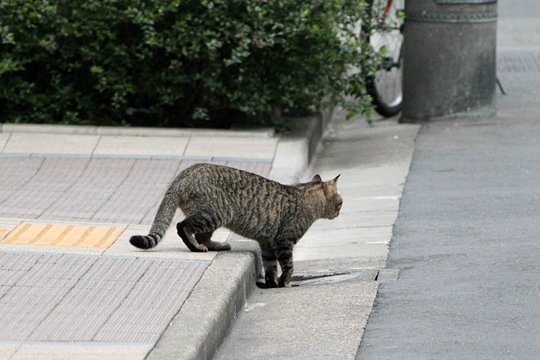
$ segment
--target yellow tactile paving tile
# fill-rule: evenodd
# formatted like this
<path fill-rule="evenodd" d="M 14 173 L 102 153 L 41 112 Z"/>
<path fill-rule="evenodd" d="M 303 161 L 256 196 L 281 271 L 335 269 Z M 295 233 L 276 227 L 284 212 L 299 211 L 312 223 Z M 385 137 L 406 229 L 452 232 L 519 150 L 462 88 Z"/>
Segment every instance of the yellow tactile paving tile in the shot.
<path fill-rule="evenodd" d="M 72 247 L 97 248 L 108 248 L 120 235 L 124 231 L 124 227 L 83 226 L 50 224 L 40 224 L 22 223 L 7 235 L 0 243 L 4 244 L 23 245 L 67 246 Z M 0 238 L 2 236 L 1 229 L 0 230 Z"/>
<path fill-rule="evenodd" d="M 0 238 L 2 238 L 7 234 L 7 230 L 2 228 L 0 228 Z"/>

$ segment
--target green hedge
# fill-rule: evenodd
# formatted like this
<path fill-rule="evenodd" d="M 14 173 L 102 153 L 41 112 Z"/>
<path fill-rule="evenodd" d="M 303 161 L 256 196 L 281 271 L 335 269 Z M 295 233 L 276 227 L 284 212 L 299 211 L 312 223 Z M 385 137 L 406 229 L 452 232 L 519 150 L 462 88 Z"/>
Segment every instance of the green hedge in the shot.
<path fill-rule="evenodd" d="M 364 111 L 370 108 L 362 74 L 343 76 L 355 68 L 370 71 L 374 57 L 364 40 L 355 34 L 354 28 L 365 12 L 365 1 L 329 0 L 218 0 L 214 1 L 168 0 L 0 0 L 0 114 L 2 122 L 121 124 L 163 126 L 227 126 L 232 119 L 261 123 L 276 121 L 283 112 L 304 113 L 324 107 L 330 99 L 341 102 L 354 97 L 354 110 Z"/>

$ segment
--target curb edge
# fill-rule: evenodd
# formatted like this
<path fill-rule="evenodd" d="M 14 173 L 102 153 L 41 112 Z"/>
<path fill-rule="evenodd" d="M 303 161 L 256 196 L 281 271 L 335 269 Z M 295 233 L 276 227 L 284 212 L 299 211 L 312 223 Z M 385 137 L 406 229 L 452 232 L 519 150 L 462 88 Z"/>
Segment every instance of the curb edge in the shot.
<path fill-rule="evenodd" d="M 220 254 L 213 260 L 188 298 L 145 359 L 152 360 L 185 359 L 190 360 L 211 359 L 221 344 L 230 325 L 237 316 L 238 312 L 245 306 L 246 300 L 255 285 L 256 262 L 255 254 L 247 252 L 233 252 L 224 256 Z"/>
<path fill-rule="evenodd" d="M 69 125 L 53 124 L 22 124 L 0 123 L 0 133 L 28 133 L 51 134 L 78 135 L 109 136 L 131 136 L 176 137 L 211 136 L 261 138 L 271 138 L 275 136 L 275 132 L 273 128 L 252 129 L 209 129 L 187 128 L 124 127 L 112 126 Z"/>

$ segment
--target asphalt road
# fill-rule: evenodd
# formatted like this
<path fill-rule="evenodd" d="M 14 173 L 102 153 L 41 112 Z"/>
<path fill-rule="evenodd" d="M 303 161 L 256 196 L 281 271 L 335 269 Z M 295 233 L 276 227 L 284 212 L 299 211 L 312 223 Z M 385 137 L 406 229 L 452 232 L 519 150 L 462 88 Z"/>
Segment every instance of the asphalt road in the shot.
<path fill-rule="evenodd" d="M 416 154 L 404 193 L 400 213 L 395 228 L 387 267 L 401 269 L 399 281 L 382 284 L 357 359 L 537 359 L 540 352 L 540 343 L 533 338 L 540 333 L 540 281 L 540 247 L 538 214 L 540 207 L 540 170 L 538 164 L 540 124 L 536 116 L 479 121 L 441 122 L 424 127 L 417 139 Z"/>
<path fill-rule="evenodd" d="M 540 207 L 540 167 L 537 162 L 540 151 L 540 97 L 537 92 L 540 67 L 524 66 L 508 69 L 501 74 L 509 92 L 506 97 L 499 96 L 498 117 L 491 119 L 466 119 L 435 122 L 424 126 L 419 134 L 411 170 L 406 185 L 386 267 L 401 269 L 398 281 L 382 283 L 356 359 L 538 359 L 540 352 L 538 337 L 540 333 L 540 237 L 540 222 L 538 218 Z M 539 35 L 540 9 L 537 0 L 513 1 L 506 0 L 499 3 L 502 30 L 538 28 L 523 35 L 528 44 L 509 43 L 520 35 L 500 34 L 499 53 L 508 58 L 523 59 L 527 56 L 540 59 Z"/>

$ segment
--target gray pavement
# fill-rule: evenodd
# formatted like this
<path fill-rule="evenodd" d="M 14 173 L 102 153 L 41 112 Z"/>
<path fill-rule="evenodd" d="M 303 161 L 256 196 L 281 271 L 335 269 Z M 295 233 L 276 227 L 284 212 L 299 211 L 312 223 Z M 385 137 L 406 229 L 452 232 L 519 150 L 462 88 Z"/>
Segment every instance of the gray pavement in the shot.
<path fill-rule="evenodd" d="M 366 359 L 499 358 L 534 359 L 540 349 L 530 335 L 538 333 L 538 253 L 536 210 L 538 172 L 535 166 L 538 150 L 540 22 L 536 1 L 499 1 L 499 76 L 509 95 L 499 97 L 498 118 L 444 121 L 423 126 L 397 124 L 394 118 L 368 127 L 362 118 L 348 123 L 337 117 L 330 125 L 311 168 L 305 168 L 312 143 L 304 137 L 290 138 L 277 136 L 271 131 L 238 131 L 137 129 L 86 127 L 1 125 L 0 140 L 0 359 L 209 359 Z M 255 245 L 223 229 L 214 235 L 233 244 L 233 251 L 221 254 L 189 252 L 171 230 L 157 249 L 143 252 L 132 248 L 127 241 L 131 235 L 147 231 L 164 189 L 177 171 L 201 160 L 235 166 L 288 183 L 320 173 L 325 180 L 341 173 L 340 186 L 344 199 L 342 214 L 333 221 L 317 221 L 295 248 L 295 274 L 292 289 L 259 290 L 253 288 L 261 267 Z"/>
<path fill-rule="evenodd" d="M 294 248 L 294 266 L 293 287 L 289 289 L 263 290 L 257 288 L 248 299 L 245 309 L 238 318 L 215 358 L 220 360 L 261 359 L 352 359 L 355 355 L 381 281 L 392 281 L 398 275 L 391 269 L 386 269 L 385 264 L 393 225 L 397 216 L 401 194 L 412 156 L 418 125 L 400 125 L 394 120 L 381 121 L 370 127 L 363 118 L 350 121 L 337 121 L 332 123 L 312 167 L 305 172 L 304 180 L 319 172 L 323 179 L 330 179 L 341 173 L 338 185 L 344 200 L 340 216 L 332 221 L 318 220 Z"/>
<path fill-rule="evenodd" d="M 459 119 L 431 123 L 423 127 L 417 138 L 415 154 L 394 232 L 387 266 L 401 269 L 398 281 L 382 284 L 361 345 L 356 358 L 364 360 L 381 359 L 539 359 L 540 343 L 536 340 L 540 330 L 540 288 L 538 280 L 540 252 L 538 210 L 540 171 L 538 166 L 540 123 L 540 97 L 538 91 L 540 80 L 540 7 L 536 0 L 518 1 L 499 1 L 499 74 L 508 95 L 498 97 L 498 115 L 493 118 Z"/>
<path fill-rule="evenodd" d="M 98 359 L 199 358 L 207 351 L 212 354 L 212 342 L 218 342 L 234 314 L 255 282 L 257 270 L 256 251 L 248 246 L 232 243 L 234 251 L 222 258 L 215 253 L 196 254 L 189 252 L 171 231 L 154 251 L 139 251 L 128 244 L 130 235 L 147 232 L 163 193 L 171 180 L 181 170 L 200 161 L 229 165 L 267 176 L 274 167 L 274 156 L 280 147 L 280 139 L 271 130 L 239 131 L 138 129 L 21 125 L 3 124 L 0 135 L 0 359 Z M 214 234 L 215 240 L 225 241 L 231 238 L 231 233 L 222 228 Z M 296 139 L 286 139 L 287 147 L 295 143 Z"/>
<path fill-rule="evenodd" d="M 344 353 L 354 354 L 378 287 L 377 279 L 396 277 L 383 268 L 418 126 L 384 122 L 369 128 L 363 119 L 347 123 L 337 114 L 313 169 L 306 169 L 310 143 L 306 137 L 277 137 L 271 131 L 241 132 L 213 132 L 211 143 L 207 133 L 136 129 L 121 129 L 4 125 L 0 134 L 0 248 L 4 255 L 0 272 L 0 328 L 0 348 L 5 359 L 78 357 L 82 359 L 192 359 L 211 358 L 235 317 L 245 318 L 243 312 L 259 316 L 262 301 L 265 311 L 286 300 L 291 304 L 319 299 L 318 306 L 291 308 L 293 324 L 306 316 L 313 317 L 334 303 L 344 320 L 353 307 L 361 315 L 343 327 L 336 323 L 318 336 L 339 340 Z M 265 292 L 266 300 L 252 300 L 261 294 L 252 290 L 261 268 L 256 245 L 223 229 L 215 233 L 216 240 L 231 241 L 233 252 L 220 254 L 188 252 L 172 230 L 153 251 L 140 251 L 131 247 L 127 241 L 131 235 L 147 231 L 164 190 L 175 174 L 183 168 L 200 161 L 226 164 L 290 183 L 317 172 L 326 178 L 341 173 L 341 188 L 347 201 L 338 220 L 317 222 L 295 250 L 296 268 L 294 282 L 302 287 Z M 328 322 L 326 318 L 311 323 L 311 333 Z M 264 312 L 268 325 L 275 328 L 273 312 Z M 154 146 L 162 142 L 168 146 Z"/>

